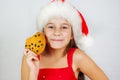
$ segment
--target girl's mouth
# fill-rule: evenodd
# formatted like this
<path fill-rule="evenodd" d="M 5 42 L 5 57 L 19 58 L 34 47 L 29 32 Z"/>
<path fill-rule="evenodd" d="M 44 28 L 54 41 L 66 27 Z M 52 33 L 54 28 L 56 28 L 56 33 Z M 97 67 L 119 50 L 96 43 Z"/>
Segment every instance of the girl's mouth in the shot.
<path fill-rule="evenodd" d="M 59 42 L 63 41 L 63 39 L 51 39 L 52 41 Z"/>

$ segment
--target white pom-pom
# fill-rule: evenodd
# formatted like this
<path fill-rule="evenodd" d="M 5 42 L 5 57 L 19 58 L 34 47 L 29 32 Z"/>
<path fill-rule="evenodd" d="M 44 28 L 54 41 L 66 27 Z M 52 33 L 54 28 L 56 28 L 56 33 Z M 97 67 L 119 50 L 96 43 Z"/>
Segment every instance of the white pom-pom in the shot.
<path fill-rule="evenodd" d="M 82 36 L 79 41 L 78 44 L 83 48 L 87 48 L 92 46 L 93 44 L 93 38 L 89 35 L 85 36 L 87 35 L 82 35 Z"/>

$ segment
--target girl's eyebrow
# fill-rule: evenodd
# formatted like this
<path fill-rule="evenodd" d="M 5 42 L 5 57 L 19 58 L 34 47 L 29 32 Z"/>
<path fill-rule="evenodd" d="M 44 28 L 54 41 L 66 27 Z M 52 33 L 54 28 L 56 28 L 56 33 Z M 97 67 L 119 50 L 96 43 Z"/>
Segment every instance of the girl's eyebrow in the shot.
<path fill-rule="evenodd" d="M 72 26 L 68 23 L 63 23 L 63 25 Z"/>
<path fill-rule="evenodd" d="M 62 24 L 65 25 L 69 25 L 71 24 L 65 23 Z"/>
<path fill-rule="evenodd" d="M 45 25 L 50 25 L 54 23 L 48 23 Z"/>

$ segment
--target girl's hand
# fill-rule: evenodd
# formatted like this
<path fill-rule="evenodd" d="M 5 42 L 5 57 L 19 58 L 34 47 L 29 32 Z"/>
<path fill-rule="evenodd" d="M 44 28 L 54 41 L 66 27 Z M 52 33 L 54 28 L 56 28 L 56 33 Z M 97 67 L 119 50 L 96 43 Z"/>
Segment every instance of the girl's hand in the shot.
<path fill-rule="evenodd" d="M 29 49 L 25 49 L 24 54 L 25 56 L 26 54 L 26 61 L 30 69 L 30 71 L 36 73 L 36 76 L 38 74 L 40 65 L 40 62 L 36 54 L 30 50 Z"/>

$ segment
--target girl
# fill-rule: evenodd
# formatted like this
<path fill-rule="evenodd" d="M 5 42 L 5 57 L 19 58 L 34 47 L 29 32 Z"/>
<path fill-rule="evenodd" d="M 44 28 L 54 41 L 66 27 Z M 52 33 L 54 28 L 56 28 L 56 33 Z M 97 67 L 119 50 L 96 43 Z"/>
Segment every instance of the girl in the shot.
<path fill-rule="evenodd" d="M 85 54 L 80 48 L 83 48 L 83 45 L 88 45 L 86 41 L 89 39 L 88 31 L 87 26 L 82 16 L 78 10 L 77 10 L 72 6 L 63 0 L 54 0 L 53 2 L 42 8 L 40 14 L 39 12 L 38 21 L 38 30 L 43 32 L 46 38 L 47 42 L 45 50 L 40 56 L 40 61 L 38 58 L 36 54 L 28 49 L 25 49 L 22 65 L 22 80 L 75 80 L 79 79 L 78 76 L 81 72 L 86 75 L 92 80 L 108 80 L 107 76 L 104 73 L 93 61 L 90 57 Z M 82 28 L 82 35 L 80 32 L 81 26 Z"/>

